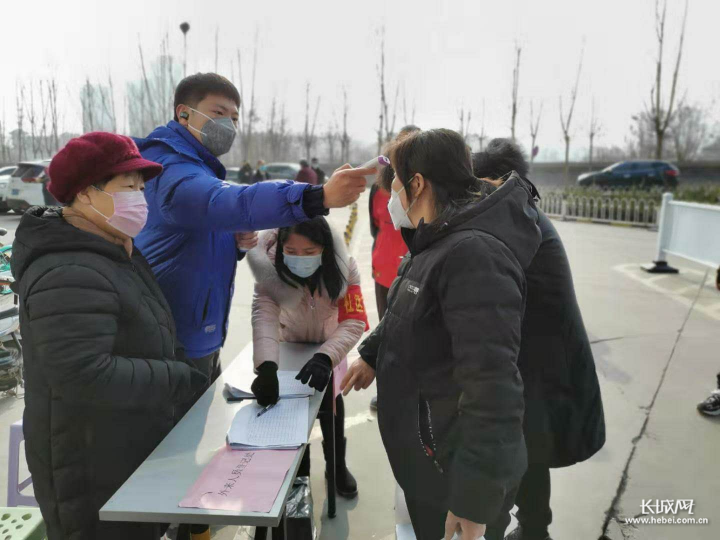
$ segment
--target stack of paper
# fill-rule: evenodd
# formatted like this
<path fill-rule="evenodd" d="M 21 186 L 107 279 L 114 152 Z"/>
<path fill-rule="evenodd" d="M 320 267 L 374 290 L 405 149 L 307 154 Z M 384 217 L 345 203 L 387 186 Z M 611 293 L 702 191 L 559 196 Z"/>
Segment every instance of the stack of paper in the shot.
<path fill-rule="evenodd" d="M 280 398 L 288 398 L 309 397 L 315 395 L 315 390 L 295 379 L 298 372 L 294 371 L 277 371 L 279 386 Z M 230 395 L 235 398 L 254 399 L 255 397 L 249 385 L 246 381 L 225 378 L 225 388 Z"/>
<path fill-rule="evenodd" d="M 297 448 L 308 442 L 308 433 L 309 397 L 292 399 L 281 399 L 276 405 L 261 416 L 257 416 L 263 408 L 255 404 L 247 405 L 238 411 L 227 434 L 227 441 L 230 447 L 235 450 L 266 449 L 282 449 Z"/>

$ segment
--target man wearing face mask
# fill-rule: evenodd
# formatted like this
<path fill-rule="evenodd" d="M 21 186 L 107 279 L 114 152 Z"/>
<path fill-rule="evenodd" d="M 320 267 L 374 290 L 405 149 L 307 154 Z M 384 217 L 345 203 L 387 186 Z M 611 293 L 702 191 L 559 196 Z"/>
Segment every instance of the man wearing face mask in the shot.
<path fill-rule="evenodd" d="M 235 139 L 241 98 L 234 85 L 219 74 L 208 73 L 189 76 L 180 82 L 175 93 L 173 122 L 154 130 L 147 138 L 136 141 L 144 157 L 162 164 L 164 169 L 158 180 L 146 189 L 149 217 L 147 226 L 137 238 L 137 245 L 150 262 L 175 316 L 180 340 L 196 365 L 214 381 L 220 373 L 219 353 L 226 337 L 237 262 L 258 242 L 254 231 L 293 225 L 327 213 L 330 208 L 342 207 L 354 202 L 365 188 L 364 170 L 345 168 L 336 172 L 324 187 L 288 182 L 263 182 L 248 186 L 230 184 L 223 181 L 226 172 L 218 157 L 229 151 Z"/>

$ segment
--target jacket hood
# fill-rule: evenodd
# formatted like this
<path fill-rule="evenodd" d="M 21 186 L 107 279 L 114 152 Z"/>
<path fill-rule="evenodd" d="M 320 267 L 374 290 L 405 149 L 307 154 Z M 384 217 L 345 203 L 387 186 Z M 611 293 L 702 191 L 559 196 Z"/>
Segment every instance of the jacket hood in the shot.
<path fill-rule="evenodd" d="M 27 269 L 35 260 L 44 255 L 61 252 L 80 251 L 91 251 L 121 262 L 128 262 L 128 257 L 125 248 L 112 243 L 94 234 L 80 230 L 67 222 L 62 216 L 62 209 L 57 207 L 32 207 L 23 215 L 17 230 L 12 252 L 11 265 L 12 274 L 18 284 L 21 280 Z"/>
<path fill-rule="evenodd" d="M 153 149 L 161 145 L 169 147 L 177 153 L 192 160 L 206 164 L 214 171 L 218 178 L 225 178 L 226 171 L 222 163 L 199 142 L 184 126 L 173 120 L 166 125 L 157 127 L 145 138 L 133 138 L 142 154 L 154 155 Z"/>
<path fill-rule="evenodd" d="M 446 222 L 439 226 L 421 223 L 417 230 L 403 229 L 403 236 L 412 254 L 418 253 L 437 241 L 455 232 L 467 230 L 476 230 L 492 235 L 506 245 L 513 253 L 525 270 L 532 260 L 541 242 L 541 233 L 537 224 L 539 218 L 535 203 L 536 189 L 514 171 L 507 181 L 497 189 L 489 189 L 486 196 L 476 203 L 474 203 Z"/>
<path fill-rule="evenodd" d="M 286 307 L 292 307 L 301 301 L 303 294 L 302 288 L 291 286 L 280 279 L 275 268 L 275 258 L 278 230 L 274 229 L 260 232 L 257 246 L 248 252 L 247 257 L 248 263 L 258 285 L 280 305 Z M 344 296 L 350 276 L 350 258 L 344 240 L 335 230 L 331 228 L 333 237 L 337 263 L 344 280 L 345 284 L 341 292 L 340 297 Z"/>

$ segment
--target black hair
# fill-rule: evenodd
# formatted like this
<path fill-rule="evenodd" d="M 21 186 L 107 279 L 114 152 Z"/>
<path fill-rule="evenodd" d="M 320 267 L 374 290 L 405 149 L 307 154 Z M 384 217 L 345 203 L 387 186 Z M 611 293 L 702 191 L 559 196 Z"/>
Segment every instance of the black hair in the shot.
<path fill-rule="evenodd" d="M 232 100 L 239 108 L 241 104 L 240 94 L 231 81 L 221 75 L 214 73 L 198 73 L 182 79 L 176 88 L 174 100 L 174 120 L 178 122 L 177 109 L 178 105 L 186 105 L 191 107 L 195 107 L 209 95 L 219 95 Z"/>
<path fill-rule="evenodd" d="M 384 167 L 378 178 L 377 182 L 381 188 L 389 192 L 392 184 L 395 173 L 391 165 Z M 397 141 L 410 134 L 422 131 L 421 128 L 413 124 L 409 124 L 401 128 L 394 140 Z M 384 156 L 385 155 L 389 154 L 390 145 L 386 145 L 383 149 Z"/>
<path fill-rule="evenodd" d="M 330 298 L 334 301 L 338 299 L 347 281 L 341 271 L 337 261 L 333 235 L 327 220 L 322 216 L 318 216 L 310 220 L 290 227 L 280 228 L 278 234 L 275 259 L 275 267 L 279 277 L 284 282 L 294 287 L 309 285 L 316 285 L 320 288 L 324 285 Z M 314 275 L 309 278 L 301 278 L 292 273 L 284 263 L 283 252 L 284 245 L 291 234 L 297 234 L 305 237 L 314 243 L 319 245 L 323 248 L 322 257 L 322 265 Z"/>
<path fill-rule="evenodd" d="M 453 130 L 445 129 L 414 132 L 390 144 L 389 151 L 391 163 L 395 171 L 395 175 L 405 187 L 409 203 L 413 200 L 410 184 L 415 175 L 420 173 L 429 183 L 434 195 L 438 223 L 445 222 L 470 204 L 482 198 L 482 182 L 473 175 L 470 150 L 462 136 Z"/>
<path fill-rule="evenodd" d="M 482 178 L 499 179 L 511 172 L 515 171 L 524 178 L 528 176 L 529 170 L 529 165 L 522 149 L 518 144 L 509 139 L 501 138 L 492 139 L 484 151 L 473 154 L 472 158 L 473 164 L 473 169 L 475 176 Z"/>
<path fill-rule="evenodd" d="M 398 137 L 409 134 L 410 133 L 421 131 L 421 128 L 416 125 L 412 124 L 409 124 L 403 127 L 402 127 L 398 133 Z"/>
<path fill-rule="evenodd" d="M 300 166 L 303 167 L 308 167 L 309 165 L 307 160 L 305 159 L 301 159 L 299 162 Z"/>

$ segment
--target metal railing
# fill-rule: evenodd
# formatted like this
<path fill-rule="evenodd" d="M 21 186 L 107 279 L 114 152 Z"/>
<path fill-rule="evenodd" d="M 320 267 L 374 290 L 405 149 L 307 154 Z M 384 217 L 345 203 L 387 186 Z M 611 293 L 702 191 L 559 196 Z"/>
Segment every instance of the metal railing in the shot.
<path fill-rule="evenodd" d="M 667 255 L 677 256 L 714 269 L 720 268 L 720 236 L 718 232 L 720 228 L 720 206 L 713 205 L 674 201 L 672 193 L 663 194 L 660 216 L 658 240 L 656 257 L 652 264 L 644 265 L 643 269 L 652 273 L 677 273 L 678 269 L 668 266 Z"/>
<path fill-rule="evenodd" d="M 658 222 L 658 206 L 654 199 L 646 198 L 631 198 L 627 199 L 599 196 L 586 196 L 566 195 L 558 193 L 548 193 L 542 197 L 538 206 L 549 216 L 567 220 L 584 221 L 602 223 L 614 223 L 632 226 L 645 227 L 655 227 Z"/>

